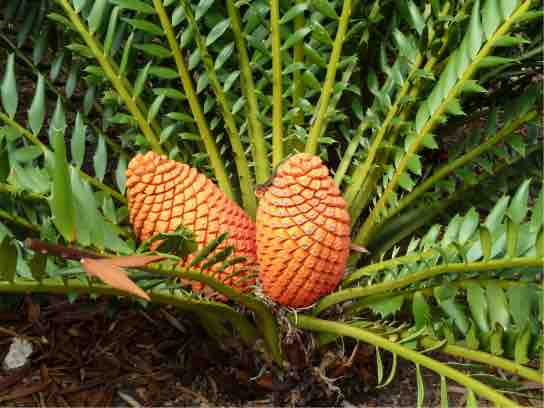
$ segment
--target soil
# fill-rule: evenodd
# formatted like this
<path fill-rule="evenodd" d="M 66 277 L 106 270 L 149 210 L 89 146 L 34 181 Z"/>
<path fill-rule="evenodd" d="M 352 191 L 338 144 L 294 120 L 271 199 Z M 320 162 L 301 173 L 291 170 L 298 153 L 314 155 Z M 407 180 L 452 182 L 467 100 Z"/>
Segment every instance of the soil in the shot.
<path fill-rule="evenodd" d="M 311 339 L 304 334 L 292 337 L 289 344 L 284 344 L 284 351 L 290 363 L 288 369 L 281 370 L 257 352 L 233 338 L 224 338 L 219 342 L 208 336 L 192 316 L 167 308 L 146 308 L 123 301 L 107 299 L 79 299 L 73 302 L 62 296 L 8 296 L 12 306 L 0 305 L 0 361 L 4 360 L 14 336 L 23 337 L 32 343 L 34 351 L 26 365 L 18 369 L 0 370 L 0 406 L 127 406 L 132 407 L 197 405 L 250 406 L 366 406 L 370 407 L 415 406 L 417 399 L 417 385 L 414 367 L 400 359 L 394 380 L 385 388 L 377 389 L 376 359 L 374 349 L 364 344 L 346 343 L 342 346 L 310 351 Z M 439 377 L 422 369 L 425 386 L 425 406 L 439 406 Z M 463 405 L 466 390 L 451 384 L 449 388 L 449 401 L 451 406 Z M 383 352 L 384 378 L 389 375 L 391 362 Z"/>

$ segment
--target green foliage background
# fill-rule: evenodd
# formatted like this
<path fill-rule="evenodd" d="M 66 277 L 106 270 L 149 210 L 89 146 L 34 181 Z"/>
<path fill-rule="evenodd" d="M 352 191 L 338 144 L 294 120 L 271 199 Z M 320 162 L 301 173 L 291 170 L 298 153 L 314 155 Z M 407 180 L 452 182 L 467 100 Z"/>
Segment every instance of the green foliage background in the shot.
<path fill-rule="evenodd" d="M 429 348 L 515 372 L 520 377 L 542 383 L 541 373 L 525 364 L 543 351 L 542 333 L 543 199 L 542 186 L 542 3 L 506 0 L 424 2 L 296 0 L 245 1 L 191 0 L 6 0 L 0 19 L 0 75 L 0 290 L 7 292 L 40 292 L 122 294 L 88 279 L 77 261 L 45 256 L 22 245 L 25 238 L 35 237 L 51 243 L 72 243 L 105 254 L 130 254 L 138 250 L 127 219 L 125 171 L 131 156 L 150 149 L 194 166 L 212 178 L 254 218 L 256 209 L 255 186 L 266 181 L 279 161 L 297 150 L 319 154 L 327 163 L 350 208 L 353 243 L 369 248 L 371 256 L 354 253 L 340 288 L 303 313 L 286 311 L 295 327 L 317 331 L 321 345 L 347 335 L 378 347 L 415 363 L 421 386 L 419 365 L 440 373 L 444 396 L 448 378 L 467 387 L 471 404 L 475 393 L 501 405 L 513 404 L 490 381 L 476 380 L 425 355 Z M 176 254 L 150 272 L 132 271 L 130 276 L 158 302 L 171 303 L 197 314 L 207 330 L 219 338 L 226 333 L 225 320 L 229 320 L 249 345 L 262 336 L 267 353 L 281 365 L 278 322 L 269 303 L 256 295 L 241 295 L 198 271 L 174 269 Z M 255 322 L 232 307 L 183 290 L 173 278 L 180 275 L 203 282 L 255 314 Z M 226 254 L 213 254 L 215 242 L 207 250 L 213 262 L 232 262 Z M 190 249 L 190 236 L 175 236 L 179 245 Z M 411 316 L 403 322 L 392 320 L 401 309 Z M 523 391 L 523 384 L 512 382 L 516 391 Z"/>

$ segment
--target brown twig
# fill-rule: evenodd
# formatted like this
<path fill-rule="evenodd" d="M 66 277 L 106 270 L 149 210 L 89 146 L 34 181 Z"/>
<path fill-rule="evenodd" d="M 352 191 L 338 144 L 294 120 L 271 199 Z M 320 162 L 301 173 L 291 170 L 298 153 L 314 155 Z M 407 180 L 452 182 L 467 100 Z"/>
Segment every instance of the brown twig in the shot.
<path fill-rule="evenodd" d="M 26 248 L 27 248 L 45 255 L 53 255 L 64 259 L 80 261 L 84 258 L 97 259 L 102 259 L 107 257 L 91 251 L 90 251 L 70 246 L 64 246 L 56 244 L 52 244 L 38 239 L 27 238 L 24 243 Z"/>

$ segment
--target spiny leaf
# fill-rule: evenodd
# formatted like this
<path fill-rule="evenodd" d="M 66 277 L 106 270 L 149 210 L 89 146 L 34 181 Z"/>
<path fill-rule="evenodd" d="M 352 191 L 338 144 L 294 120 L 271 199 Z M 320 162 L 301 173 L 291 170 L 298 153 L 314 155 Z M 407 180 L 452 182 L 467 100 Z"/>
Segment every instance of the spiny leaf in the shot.
<path fill-rule="evenodd" d="M 208 35 L 206 39 L 206 46 L 209 46 L 213 44 L 218 38 L 222 36 L 230 25 L 230 20 L 227 18 L 215 25 L 212 29 Z"/>
<path fill-rule="evenodd" d="M 527 214 L 528 210 L 528 204 L 529 188 L 531 180 L 525 180 L 518 189 L 515 194 L 512 200 L 508 209 L 508 216 L 514 223 L 519 224 L 523 221 Z"/>
<path fill-rule="evenodd" d="M 224 232 L 216 238 L 208 243 L 204 248 L 202 248 L 192 261 L 189 266 L 194 267 L 202 261 L 222 243 L 228 236 L 228 232 Z"/>
<path fill-rule="evenodd" d="M 479 284 L 471 283 L 467 288 L 467 298 L 470 310 L 472 315 L 479 329 L 484 333 L 490 332 L 487 315 L 488 313 L 488 305 L 484 290 Z"/>
<path fill-rule="evenodd" d="M 60 97 L 58 97 L 55 109 L 49 128 L 49 140 L 51 145 L 54 145 L 53 137 L 58 131 L 63 137 L 66 127 L 66 119 L 64 109 Z"/>
<path fill-rule="evenodd" d="M 5 72 L 0 91 L 1 91 L 2 104 L 5 111 L 9 117 L 13 118 L 17 110 L 18 102 L 18 95 L 15 76 L 15 54 L 10 54 L 7 59 L 7 62 L 5 66 Z"/>
<path fill-rule="evenodd" d="M 104 137 L 101 134 L 98 138 L 98 144 L 97 148 L 93 157 L 93 165 L 96 177 L 100 180 L 103 180 L 106 172 L 107 164 L 107 153 L 105 141 Z"/>
<path fill-rule="evenodd" d="M 479 216 L 474 207 L 472 207 L 468 212 L 464 218 L 459 230 L 459 236 L 458 241 L 462 246 L 467 242 L 477 229 L 479 222 Z"/>
<path fill-rule="evenodd" d="M 431 311 L 429 306 L 426 300 L 424 295 L 420 292 L 416 292 L 413 297 L 412 311 L 416 325 L 416 329 L 419 330 L 426 326 L 429 322 L 431 317 Z"/>
<path fill-rule="evenodd" d="M 144 1 L 140 0 L 110 0 L 110 2 L 119 6 L 123 8 L 140 12 L 146 14 L 155 14 L 155 9 Z"/>
<path fill-rule="evenodd" d="M 313 7 L 322 14 L 327 17 L 337 20 L 338 16 L 334 8 L 328 0 L 312 0 L 311 2 Z"/>
<path fill-rule="evenodd" d="M 57 228 L 66 241 L 71 242 L 75 241 L 76 237 L 76 228 L 74 216 L 73 200 L 69 172 L 69 166 L 66 157 L 66 151 L 64 141 L 64 133 L 60 130 L 54 130 L 53 135 L 54 165 L 53 170 L 53 176 L 52 195 L 49 201 L 54 223 Z"/>
<path fill-rule="evenodd" d="M 530 326 L 528 323 L 523 330 L 518 334 L 515 345 L 514 358 L 517 364 L 525 364 L 529 362 L 528 354 L 529 350 L 529 345 L 531 338 L 531 331 Z"/>
<path fill-rule="evenodd" d="M 45 88 L 44 79 L 41 73 L 38 77 L 38 80 L 35 94 L 28 112 L 28 121 L 31 129 L 34 135 L 38 135 L 43 125 L 45 117 L 46 110 L 45 97 Z"/>
<path fill-rule="evenodd" d="M 83 122 L 82 115 L 78 112 L 76 116 L 75 124 L 72 132 L 71 143 L 71 153 L 72 161 L 77 168 L 81 168 L 84 160 L 85 148 L 85 141 L 86 127 Z"/>
<path fill-rule="evenodd" d="M 87 20 L 88 20 L 89 30 L 91 34 L 93 34 L 98 31 L 102 23 L 104 14 L 108 5 L 108 0 L 95 0 Z"/>
<path fill-rule="evenodd" d="M 498 284 L 496 281 L 491 281 L 486 284 L 486 289 L 487 301 L 489 305 L 489 317 L 491 326 L 494 327 L 498 324 L 500 324 L 502 328 L 507 329 L 509 328 L 510 317 L 507 300 L 503 289 Z"/>

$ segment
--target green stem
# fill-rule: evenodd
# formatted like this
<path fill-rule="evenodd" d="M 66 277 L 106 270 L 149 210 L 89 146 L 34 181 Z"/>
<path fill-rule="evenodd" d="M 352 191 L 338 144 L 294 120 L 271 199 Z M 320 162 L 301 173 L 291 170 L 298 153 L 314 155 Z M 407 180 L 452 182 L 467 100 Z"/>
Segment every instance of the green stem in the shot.
<path fill-rule="evenodd" d="M 514 362 L 489 353 L 465 348 L 460 346 L 447 344 L 439 348 L 439 351 L 453 356 L 469 360 L 483 363 L 489 366 L 497 367 L 526 379 L 540 384 L 544 384 L 544 380 L 541 373 L 537 371 Z M 442 342 L 435 338 L 429 336 L 418 339 L 421 346 L 425 348 L 432 348 L 437 346 Z"/>
<path fill-rule="evenodd" d="M 188 102 L 208 155 L 210 163 L 214 171 L 215 176 L 221 189 L 229 198 L 234 199 L 234 193 L 226 170 L 215 141 L 212 136 L 194 88 L 192 80 L 188 69 L 185 63 L 169 17 L 166 12 L 161 0 L 153 0 L 154 5 L 169 44 Z"/>
<path fill-rule="evenodd" d="M 256 92 L 249 58 L 245 41 L 245 34 L 242 28 L 241 21 L 237 7 L 233 0 L 226 0 L 227 8 L 238 53 L 238 57 L 242 83 L 242 91 L 247 103 L 248 121 L 250 129 L 250 136 L 252 140 L 252 146 L 255 165 L 256 179 L 257 183 L 263 183 L 270 177 L 270 166 L 264 134 L 261 122 L 259 118 L 259 111 Z"/>
<path fill-rule="evenodd" d="M 17 131 L 30 141 L 30 142 L 39 147 L 45 152 L 52 154 L 51 150 L 44 144 L 34 135 L 29 131 L 7 115 L 0 111 L 0 120 L 16 129 Z M 78 169 L 80 176 L 92 185 L 98 189 L 103 191 L 109 194 L 119 202 L 126 205 L 127 200 L 123 195 L 104 184 L 95 178 L 83 172 L 82 170 Z"/>
<path fill-rule="evenodd" d="M 256 198 L 253 189 L 253 181 L 237 127 L 234 116 L 231 110 L 231 106 L 218 79 L 214 68 L 214 64 L 199 30 L 190 5 L 187 0 L 180 0 L 189 24 L 193 27 L 195 40 L 200 53 L 200 57 L 204 65 L 212 89 L 221 108 L 226 129 L 231 145 L 240 180 L 240 187 L 244 206 L 247 212 L 253 217 L 256 212 Z"/>
<path fill-rule="evenodd" d="M 335 174 L 335 180 L 336 184 L 340 187 L 342 183 L 346 173 L 352 162 L 353 157 L 355 153 L 359 147 L 365 133 L 369 126 L 368 122 L 363 119 L 356 130 L 354 135 L 345 151 L 343 155 L 340 163 Z"/>
<path fill-rule="evenodd" d="M 362 328 L 356 328 L 344 323 L 334 322 L 311 317 L 303 315 L 294 315 L 289 318 L 295 326 L 302 329 L 335 334 L 342 336 L 348 336 L 386 350 L 429 369 L 458 383 L 493 402 L 498 406 L 505 407 L 516 407 L 518 405 L 492 388 L 445 364 L 416 351 L 403 346 L 403 345 L 393 342 Z"/>
<path fill-rule="evenodd" d="M 273 160 L 272 164 L 274 168 L 280 163 L 284 156 L 283 145 L 283 118 L 282 87 L 282 79 L 281 42 L 279 18 L 279 0 L 270 0 L 270 21 L 271 29 L 272 51 L 273 92 L 273 111 L 272 115 L 273 127 L 272 141 L 273 145 Z"/>
<path fill-rule="evenodd" d="M 10 213 L 0 208 L 0 218 L 6 220 L 7 222 L 12 223 L 18 225 L 35 232 L 40 232 L 40 228 L 37 226 L 29 222 L 25 219 L 15 214 Z"/>
<path fill-rule="evenodd" d="M 293 81 L 294 85 L 293 96 L 293 106 L 298 107 L 300 100 L 305 96 L 305 88 L 302 76 L 301 70 L 295 70 L 293 73 Z M 293 63 L 304 63 L 304 42 L 301 41 L 293 47 Z M 294 30 L 295 32 L 305 27 L 305 18 L 303 13 L 294 18 Z M 294 118 L 294 124 L 300 126 L 304 125 L 304 113 L 300 108 Z M 303 4 L 305 0 L 296 0 L 294 4 Z"/>
<path fill-rule="evenodd" d="M 429 250 L 416 255 L 408 255 L 399 257 L 365 266 L 355 271 L 346 277 L 342 282 L 342 286 L 347 286 L 366 276 L 371 276 L 385 269 L 391 268 L 399 265 L 416 262 L 425 259 L 430 258 L 438 254 L 433 250 Z"/>
<path fill-rule="evenodd" d="M 306 152 L 312 154 L 317 154 L 319 145 L 319 138 L 322 133 L 324 124 L 328 110 L 329 104 L 329 100 L 333 91 L 337 68 L 345 38 L 351 12 L 351 0 L 343 0 L 342 11 L 333 47 L 328 65 L 322 93 L 319 102 L 318 112 L 315 116 L 315 121 L 310 130 L 306 147 Z"/>
<path fill-rule="evenodd" d="M 130 91 L 123 80 L 118 74 L 117 69 L 104 52 L 101 47 L 87 28 L 80 18 L 79 14 L 75 11 L 68 0 L 57 0 L 76 29 L 93 54 L 108 78 L 125 104 L 127 108 L 136 120 L 144 136 L 154 151 L 160 154 L 164 154 L 163 150 L 154 131 L 146 118 L 147 116 L 138 105 L 137 100 L 132 96 Z"/>
<path fill-rule="evenodd" d="M 11 185 L 3 183 L 0 183 L 0 193 L 7 193 L 15 196 L 23 200 L 29 201 L 40 202 L 46 200 L 47 198 L 46 196 L 41 194 L 30 192 L 25 191 L 21 191 Z"/>
<path fill-rule="evenodd" d="M 530 5 L 531 1 L 527 0 L 510 16 L 509 16 L 484 45 L 465 70 L 455 85 L 445 97 L 437 108 L 428 119 L 426 123 L 416 135 L 410 146 L 396 167 L 395 173 L 389 182 L 384 192 L 376 204 L 357 235 L 355 241 L 356 244 L 365 246 L 367 243 L 374 228 L 380 217 L 379 217 L 397 186 L 401 177 L 406 170 L 409 162 L 412 157 L 418 150 L 423 140 L 433 129 L 445 112 L 449 104 L 461 91 L 466 82 L 471 78 L 476 71 L 480 63 L 491 51 L 494 45 L 500 37 L 506 34 L 517 17 L 525 12 Z"/>
<path fill-rule="evenodd" d="M 401 288 L 420 281 L 444 274 L 456 272 L 460 273 L 511 268 L 544 267 L 544 258 L 530 257 L 519 257 L 503 260 L 494 260 L 475 262 L 467 264 L 462 263 L 448 264 L 428 268 L 397 279 L 365 287 L 360 287 L 345 289 L 335 292 L 321 299 L 314 308 L 314 314 L 317 315 L 326 309 L 336 304 L 349 300 L 391 291 L 395 289 Z"/>
<path fill-rule="evenodd" d="M 48 278 L 41 281 L 23 280 L 18 279 L 13 282 L 0 281 L 0 293 L 49 293 L 62 294 L 75 293 L 88 295 L 89 294 L 95 294 L 113 296 L 130 296 L 125 292 L 106 285 L 96 283 L 88 284 L 77 278 L 65 279 L 64 280 Z M 203 309 L 211 308 L 215 314 L 222 315 L 234 322 L 239 329 L 243 339 L 249 344 L 253 344 L 257 337 L 257 333 L 251 323 L 239 313 L 228 306 L 222 303 L 206 300 L 204 305 L 202 301 L 178 294 L 174 294 L 169 290 L 159 290 L 155 289 L 148 292 L 152 302 L 168 305 L 173 305 L 180 309 L 195 312 L 197 312 Z"/>
<path fill-rule="evenodd" d="M 407 195 L 403 197 L 395 208 L 387 214 L 385 219 L 389 219 L 400 212 L 433 186 L 440 180 L 446 177 L 460 167 L 471 161 L 485 152 L 500 142 L 505 138 L 523 125 L 537 116 L 537 111 L 532 111 L 505 126 L 492 137 L 460 157 L 446 164 L 440 168 Z"/>

